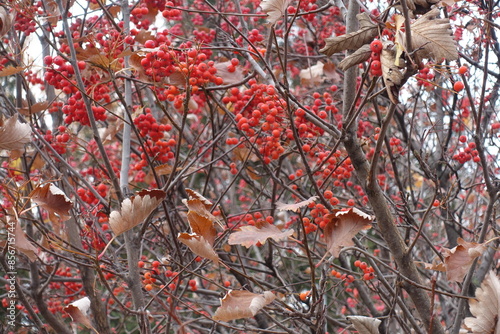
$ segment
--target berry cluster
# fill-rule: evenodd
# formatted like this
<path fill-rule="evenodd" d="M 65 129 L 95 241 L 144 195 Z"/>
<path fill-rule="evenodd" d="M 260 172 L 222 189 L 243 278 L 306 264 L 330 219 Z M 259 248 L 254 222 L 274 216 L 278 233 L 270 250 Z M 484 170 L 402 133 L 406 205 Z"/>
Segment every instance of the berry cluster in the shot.
<path fill-rule="evenodd" d="M 372 51 L 370 59 L 370 73 L 374 76 L 381 76 L 382 74 L 382 67 L 380 59 L 380 55 L 382 51 L 383 47 L 383 45 L 381 41 L 377 39 L 374 39 L 370 44 L 370 50 Z"/>
<path fill-rule="evenodd" d="M 463 164 L 471 160 L 472 160 L 476 163 L 480 163 L 480 158 L 476 149 L 476 144 L 473 142 L 469 142 L 467 146 L 462 150 L 458 153 L 453 156 L 453 159 L 457 161 L 462 164 Z M 467 141 L 467 137 L 463 135 L 459 137 L 459 142 L 464 143 Z"/>
<path fill-rule="evenodd" d="M 357 260 L 354 262 L 354 266 L 360 268 L 363 272 L 364 274 L 362 279 L 367 281 L 373 279 L 375 276 L 373 267 L 367 265 L 367 263 L 359 260 Z"/>

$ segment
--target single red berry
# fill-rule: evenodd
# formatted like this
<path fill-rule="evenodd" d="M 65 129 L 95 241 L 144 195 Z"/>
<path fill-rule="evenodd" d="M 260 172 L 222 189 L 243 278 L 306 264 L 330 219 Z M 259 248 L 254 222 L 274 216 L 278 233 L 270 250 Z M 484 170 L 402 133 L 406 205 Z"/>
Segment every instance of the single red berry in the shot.
<path fill-rule="evenodd" d="M 461 66 L 458 71 L 459 74 L 462 75 L 466 74 L 468 70 L 468 67 L 466 66 Z"/>
<path fill-rule="evenodd" d="M 360 267 L 361 263 L 361 261 L 360 260 L 356 260 L 354 263 L 355 268 L 356 267 Z"/>
<path fill-rule="evenodd" d="M 465 135 L 461 135 L 459 138 L 459 141 L 463 143 L 465 143 L 467 141 L 467 137 Z"/>
<path fill-rule="evenodd" d="M 434 199 L 433 205 L 434 207 L 438 207 L 440 205 L 440 201 L 436 199 L 435 201 Z"/>
<path fill-rule="evenodd" d="M 324 197 L 327 199 L 331 199 L 333 196 L 333 192 L 329 190 L 326 190 L 324 193 Z"/>
<path fill-rule="evenodd" d="M 381 69 L 381 62 L 378 60 L 373 60 L 371 64 L 370 69 L 373 71 L 380 71 Z"/>
<path fill-rule="evenodd" d="M 454 83 L 453 89 L 457 92 L 462 91 L 464 87 L 464 83 L 460 81 L 458 81 Z"/>
<path fill-rule="evenodd" d="M 380 53 L 382 51 L 383 45 L 381 41 L 377 39 L 370 43 L 370 49 L 373 53 L 374 52 Z"/>
<path fill-rule="evenodd" d="M 355 204 L 355 201 L 353 199 L 349 199 L 347 202 L 347 205 L 352 206 L 356 205 Z"/>

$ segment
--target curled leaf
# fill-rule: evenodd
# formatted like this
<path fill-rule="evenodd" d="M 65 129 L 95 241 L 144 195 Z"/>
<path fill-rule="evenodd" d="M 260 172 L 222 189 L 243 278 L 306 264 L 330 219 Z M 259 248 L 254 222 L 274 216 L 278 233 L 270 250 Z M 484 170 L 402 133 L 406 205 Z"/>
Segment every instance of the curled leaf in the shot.
<path fill-rule="evenodd" d="M 480 244 L 466 241 L 459 237 L 457 240 L 458 245 L 452 249 L 448 249 L 443 247 L 444 263 L 446 270 L 448 280 L 457 282 L 461 282 L 467 273 L 475 258 L 483 254 L 486 249 L 485 244 Z"/>
<path fill-rule="evenodd" d="M 262 9 L 268 16 L 268 22 L 271 24 L 275 24 L 284 14 L 291 0 L 263 0 L 260 5 Z"/>
<path fill-rule="evenodd" d="M 316 201 L 318 197 L 319 196 L 313 196 L 308 199 L 297 203 L 287 204 L 278 202 L 276 206 L 277 209 L 281 211 L 289 211 L 298 212 L 301 208 L 306 206 Z"/>
<path fill-rule="evenodd" d="M 38 186 L 31 192 L 30 196 L 31 200 L 39 205 L 39 206 L 48 211 L 50 220 L 53 222 L 65 221 L 69 219 L 70 217 L 69 211 L 73 208 L 73 202 L 66 196 L 64 192 L 53 184 L 48 183 L 43 186 Z"/>
<path fill-rule="evenodd" d="M 29 125 L 21 123 L 15 116 L 9 118 L 5 120 L 0 120 L 0 149 L 15 150 L 19 150 L 23 149 L 26 143 L 30 142 L 31 138 L 31 129 Z"/>
<path fill-rule="evenodd" d="M 372 51 L 371 50 L 369 44 L 365 44 L 353 53 L 350 55 L 346 57 L 339 63 L 338 67 L 344 71 L 369 59 L 371 56 Z"/>
<path fill-rule="evenodd" d="M 425 58 L 429 58 L 433 59 L 437 62 L 440 62 L 444 59 L 450 61 L 457 60 L 458 58 L 457 44 L 453 37 L 450 22 L 448 18 L 439 19 L 439 8 L 434 8 L 426 14 L 422 16 L 411 25 L 412 39 L 412 44 L 413 50 L 416 50 L 416 54 L 420 59 Z"/>
<path fill-rule="evenodd" d="M 63 310 L 70 315 L 73 321 L 77 322 L 83 325 L 88 328 L 94 330 L 97 334 L 97 331 L 92 325 L 90 320 L 87 315 L 91 303 L 89 297 L 84 297 L 80 299 L 73 302 L 69 304 Z"/>
<path fill-rule="evenodd" d="M 360 23 L 361 28 L 356 31 L 351 33 L 330 38 L 325 39 L 326 45 L 319 51 L 329 56 L 330 56 L 336 53 L 347 50 L 356 50 L 360 48 L 365 44 L 370 43 L 378 34 L 378 28 L 376 24 L 372 23 L 367 14 L 366 13 L 362 13 L 357 16 Z"/>
<path fill-rule="evenodd" d="M 356 208 L 350 208 L 349 210 L 336 212 L 335 214 L 331 214 L 326 217 L 330 220 L 324 228 L 324 234 L 327 246 L 327 250 L 333 257 L 338 257 L 342 248 L 345 247 L 354 245 L 352 239 L 356 234 L 362 230 L 371 228 L 371 223 L 374 219 L 373 216 L 367 214 Z"/>
<path fill-rule="evenodd" d="M 295 232 L 292 230 L 282 231 L 277 227 L 266 222 L 260 222 L 253 226 L 244 226 L 240 228 L 240 231 L 233 233 L 229 236 L 228 243 L 231 245 L 242 245 L 248 248 L 259 243 L 264 244 L 268 238 L 273 238 L 276 242 L 287 238 Z"/>
<path fill-rule="evenodd" d="M 396 64 L 396 52 L 392 48 L 392 46 L 385 46 L 381 53 L 381 57 L 380 59 L 382 68 L 382 72 L 383 78 L 389 98 L 394 104 L 399 104 L 399 91 L 403 83 L 404 76 L 400 68 Z"/>
<path fill-rule="evenodd" d="M 207 258 L 215 262 L 219 262 L 219 258 L 217 254 L 214 250 L 211 244 L 202 236 L 195 233 L 178 233 L 178 240 L 183 243 L 190 248 L 193 253 L 202 257 Z"/>
<path fill-rule="evenodd" d="M 480 287 L 476 289 L 476 298 L 469 300 L 470 311 L 474 317 L 468 317 L 464 319 L 464 323 L 472 332 L 474 334 L 493 333 L 498 334 L 500 331 L 500 281 L 493 271 L 490 271 L 482 283 Z"/>
<path fill-rule="evenodd" d="M 221 306 L 216 311 L 212 318 L 218 321 L 228 321 L 243 318 L 249 318 L 255 316 L 259 310 L 260 310 L 265 306 L 271 303 L 276 297 L 271 291 L 264 291 L 263 294 L 256 294 L 248 291 L 240 290 L 230 290 L 221 301 Z"/>
<path fill-rule="evenodd" d="M 167 194 L 163 190 L 157 189 L 152 190 L 144 190 L 140 192 L 134 197 L 125 199 L 122 203 L 120 211 L 112 211 L 109 217 L 109 224 L 115 235 L 119 235 L 126 231 L 127 231 L 138 225 L 149 216 L 163 200 Z"/>

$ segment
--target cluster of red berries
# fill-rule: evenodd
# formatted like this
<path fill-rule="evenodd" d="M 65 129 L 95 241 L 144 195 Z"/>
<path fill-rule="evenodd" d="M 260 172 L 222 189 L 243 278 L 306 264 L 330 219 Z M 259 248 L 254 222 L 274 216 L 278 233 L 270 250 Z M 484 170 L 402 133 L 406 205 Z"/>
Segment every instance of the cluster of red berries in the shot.
<path fill-rule="evenodd" d="M 81 281 L 74 279 L 79 275 L 79 270 L 76 270 L 76 273 L 72 271 L 70 267 L 63 268 L 61 267 L 56 270 L 55 276 L 66 278 L 72 278 L 72 281 L 64 281 L 60 282 L 56 281 L 51 281 L 49 284 L 49 288 L 52 290 L 56 290 L 64 288 L 64 292 L 61 293 L 61 295 L 67 296 L 62 302 L 60 298 L 54 300 L 50 299 L 47 303 L 49 310 L 53 313 L 62 312 L 63 308 L 81 296 L 85 295 Z"/>
<path fill-rule="evenodd" d="M 367 263 L 359 260 L 357 260 L 354 262 L 354 266 L 360 268 L 363 272 L 364 274 L 362 279 L 367 281 L 373 279 L 375 276 L 373 267 L 367 265 Z"/>
<path fill-rule="evenodd" d="M 469 142 L 467 146 L 462 150 L 458 153 L 453 156 L 453 159 L 457 161 L 462 164 L 463 164 L 471 160 L 472 160 L 477 163 L 481 162 L 480 161 L 480 158 L 477 150 L 476 149 L 476 144 L 473 142 Z M 463 135 L 459 137 L 459 142 L 464 143 L 467 141 L 467 137 Z"/>
<path fill-rule="evenodd" d="M 70 135 L 66 131 L 66 127 L 62 126 L 61 125 L 58 129 L 58 134 L 54 136 L 53 132 L 51 130 L 47 130 L 44 135 L 44 139 L 51 145 L 58 154 L 62 154 L 66 153 L 67 149 L 67 143 L 68 143 L 70 139 Z"/>
<path fill-rule="evenodd" d="M 381 41 L 377 39 L 374 39 L 370 44 L 370 50 L 372 51 L 370 59 L 370 73 L 374 76 L 381 76 L 382 74 L 382 67 L 380 59 L 380 55 L 383 49 L 383 45 Z"/>

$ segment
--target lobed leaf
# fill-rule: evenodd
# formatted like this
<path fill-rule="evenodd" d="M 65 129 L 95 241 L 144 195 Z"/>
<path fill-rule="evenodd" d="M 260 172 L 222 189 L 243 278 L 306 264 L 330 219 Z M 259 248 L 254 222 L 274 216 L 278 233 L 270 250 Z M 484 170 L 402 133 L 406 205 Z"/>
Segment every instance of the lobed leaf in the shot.
<path fill-rule="evenodd" d="M 412 40 L 412 47 L 416 54 L 420 58 L 430 58 L 439 63 L 444 59 L 450 61 L 457 60 L 458 58 L 457 44 L 453 37 L 450 23 L 448 18 L 439 19 L 439 8 L 434 8 L 411 24 Z"/>
<path fill-rule="evenodd" d="M 482 283 L 480 287 L 476 289 L 476 298 L 469 300 L 470 311 L 473 317 L 468 317 L 464 319 L 464 324 L 475 334 L 492 333 L 496 334 L 500 333 L 500 281 L 497 275 L 491 270 Z"/>
<path fill-rule="evenodd" d="M 467 273 L 475 258 L 483 254 L 486 249 L 485 244 L 480 244 L 473 242 L 468 242 L 459 237 L 457 240 L 458 245 L 452 249 L 444 248 L 443 246 L 444 263 L 446 270 L 448 280 L 457 282 L 461 282 Z"/>
<path fill-rule="evenodd" d="M 199 256 L 210 259 L 215 262 L 219 262 L 219 258 L 217 254 L 214 250 L 211 244 L 202 236 L 195 233 L 178 233 L 178 240 L 183 243 L 190 248 L 192 252 Z"/>
<path fill-rule="evenodd" d="M 212 318 L 218 321 L 227 321 L 244 318 L 249 318 L 255 316 L 259 310 L 260 310 L 265 306 L 271 303 L 276 297 L 271 291 L 264 291 L 263 294 L 256 294 L 248 291 L 240 290 L 230 290 L 222 300 L 221 298 L 221 306 L 216 311 Z"/>
<path fill-rule="evenodd" d="M 356 50 L 360 48 L 365 44 L 370 43 L 378 34 L 378 28 L 376 24 L 372 23 L 366 13 L 362 13 L 357 16 L 360 23 L 361 28 L 354 32 L 347 34 L 330 38 L 325 39 L 326 44 L 320 51 L 328 56 L 347 50 Z"/>
<path fill-rule="evenodd" d="M 28 124 L 24 124 L 19 121 L 16 117 L 11 117 L 2 121 L 0 118 L 0 149 L 13 150 L 19 150 L 23 149 L 25 144 L 31 141 L 31 128 Z"/>
<path fill-rule="evenodd" d="M 126 199 L 122 202 L 120 211 L 112 211 L 109 217 L 109 224 L 115 235 L 119 235 L 129 230 L 138 225 L 149 216 L 163 200 L 167 194 L 163 190 L 157 189 L 151 190 L 144 190 L 140 192 L 134 197 Z"/>
<path fill-rule="evenodd" d="M 264 244 L 268 238 L 273 238 L 276 242 L 287 238 L 295 232 L 293 230 L 281 231 L 277 226 L 269 224 L 268 222 L 260 222 L 253 226 L 245 226 L 241 227 L 239 231 L 233 233 L 229 236 L 228 243 L 231 245 L 240 245 L 244 246 L 248 248 L 259 243 Z"/>
<path fill-rule="evenodd" d="M 265 13 L 267 13 L 268 17 L 268 22 L 271 24 L 275 24 L 284 14 L 291 0 L 263 0 L 260 5 L 260 6 Z"/>

